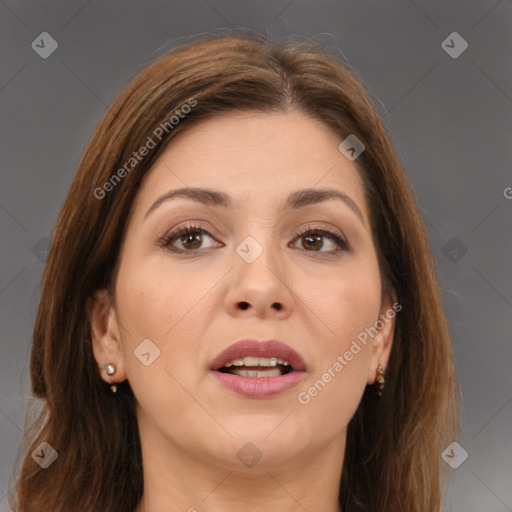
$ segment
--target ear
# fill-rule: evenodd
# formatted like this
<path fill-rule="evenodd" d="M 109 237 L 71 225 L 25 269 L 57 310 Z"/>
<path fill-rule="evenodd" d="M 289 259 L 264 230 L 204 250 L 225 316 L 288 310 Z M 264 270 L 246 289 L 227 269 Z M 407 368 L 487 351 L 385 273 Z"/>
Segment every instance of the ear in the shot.
<path fill-rule="evenodd" d="M 372 355 L 370 367 L 368 371 L 368 376 L 367 383 L 371 385 L 375 382 L 377 367 L 381 364 L 385 371 L 387 367 L 393 343 L 396 316 L 403 306 L 396 301 L 395 292 L 388 296 L 382 301 L 378 319 L 376 319 L 376 327 L 378 327 L 378 331 L 373 340 L 372 347 Z"/>
<path fill-rule="evenodd" d="M 126 372 L 122 349 L 122 345 L 119 326 L 117 320 L 117 315 L 110 296 L 107 290 L 99 290 L 91 297 L 87 298 L 87 313 L 91 334 L 93 353 L 97 363 L 101 377 L 106 382 L 110 384 L 114 382 L 118 383 L 126 379 Z M 116 372 L 114 376 L 109 376 L 104 367 L 107 363 L 113 363 L 116 367 Z"/>

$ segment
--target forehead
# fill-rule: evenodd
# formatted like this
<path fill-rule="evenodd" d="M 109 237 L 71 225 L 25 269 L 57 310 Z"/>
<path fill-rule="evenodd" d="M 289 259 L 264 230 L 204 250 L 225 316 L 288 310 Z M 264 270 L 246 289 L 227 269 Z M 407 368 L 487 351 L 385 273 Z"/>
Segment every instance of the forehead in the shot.
<path fill-rule="evenodd" d="M 167 190 L 185 187 L 203 187 L 224 191 L 232 197 L 235 208 L 250 204 L 254 206 L 275 204 L 294 190 L 310 188 L 335 188 L 352 197 L 367 219 L 362 181 L 355 163 L 348 160 L 337 148 L 342 139 L 323 123 L 296 112 L 284 113 L 257 113 L 235 112 L 202 121 L 172 139 L 153 165 L 149 173 L 144 179 L 136 203 L 144 207 Z"/>

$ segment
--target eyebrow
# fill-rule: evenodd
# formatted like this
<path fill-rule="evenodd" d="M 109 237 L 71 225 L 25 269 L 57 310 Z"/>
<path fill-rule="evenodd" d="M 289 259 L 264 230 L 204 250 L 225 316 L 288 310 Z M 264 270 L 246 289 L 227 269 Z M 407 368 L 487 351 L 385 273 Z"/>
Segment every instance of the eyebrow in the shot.
<path fill-rule="evenodd" d="M 282 206 L 282 210 L 286 212 L 327 201 L 333 199 L 337 199 L 343 202 L 356 214 L 365 226 L 366 226 L 363 214 L 355 202 L 346 194 L 336 189 L 328 188 L 320 189 L 305 189 L 292 192 L 287 198 Z M 205 188 L 195 187 L 187 187 L 169 191 L 157 198 L 145 214 L 144 219 L 161 204 L 167 201 L 178 198 L 185 198 L 201 204 L 232 209 L 233 205 L 231 196 L 223 192 Z"/>

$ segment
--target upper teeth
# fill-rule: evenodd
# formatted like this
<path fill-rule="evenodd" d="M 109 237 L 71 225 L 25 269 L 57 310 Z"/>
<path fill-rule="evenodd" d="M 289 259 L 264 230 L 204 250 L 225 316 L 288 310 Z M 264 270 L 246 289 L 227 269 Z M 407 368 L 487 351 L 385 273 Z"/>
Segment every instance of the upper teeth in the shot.
<path fill-rule="evenodd" d="M 288 366 L 290 363 L 274 357 L 269 358 L 263 357 L 248 357 L 250 356 L 239 359 L 235 359 L 225 364 L 225 367 L 236 366 L 263 366 L 267 367 L 276 366 L 279 364 L 286 366 Z"/>

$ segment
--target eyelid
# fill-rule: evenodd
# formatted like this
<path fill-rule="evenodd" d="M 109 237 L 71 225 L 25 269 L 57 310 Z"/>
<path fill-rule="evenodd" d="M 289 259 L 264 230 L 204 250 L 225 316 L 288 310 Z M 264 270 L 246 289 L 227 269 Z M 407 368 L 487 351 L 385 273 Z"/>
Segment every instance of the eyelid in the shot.
<path fill-rule="evenodd" d="M 187 222 L 179 224 L 166 233 L 157 240 L 157 245 L 161 247 L 166 248 L 172 252 L 179 253 L 188 253 L 192 254 L 195 252 L 200 252 L 200 249 L 195 251 L 191 250 L 187 251 L 176 248 L 169 248 L 172 240 L 182 233 L 193 232 L 198 232 L 206 235 L 213 239 L 216 237 L 209 231 L 215 231 L 198 224 L 193 221 L 187 221 Z"/>
<path fill-rule="evenodd" d="M 337 236 L 341 238 L 344 242 L 348 243 L 345 237 L 341 231 L 335 228 L 328 225 L 322 223 L 316 224 L 312 223 L 308 223 L 297 230 L 297 235 L 301 235 L 310 231 L 323 231 Z"/>
<path fill-rule="evenodd" d="M 297 229 L 293 242 L 302 236 L 310 232 L 314 232 L 318 233 L 322 236 L 329 238 L 337 245 L 337 249 L 329 251 L 305 251 L 313 254 L 324 255 L 332 255 L 336 253 L 349 251 L 351 247 L 343 233 L 335 228 L 322 223 L 317 224 L 309 223 Z M 175 253 L 182 254 L 186 253 L 193 254 L 197 254 L 204 251 L 204 249 L 186 250 L 175 248 L 177 247 L 170 248 L 172 242 L 178 235 L 189 232 L 196 232 L 204 234 L 218 242 L 213 234 L 205 227 L 192 221 L 179 224 L 173 228 L 158 240 L 157 245 Z"/>
<path fill-rule="evenodd" d="M 303 226 L 297 230 L 297 235 L 294 240 L 310 232 L 316 232 L 334 241 L 338 247 L 338 249 L 334 251 L 306 251 L 313 253 L 331 255 L 340 251 L 346 252 L 351 250 L 351 246 L 343 233 L 338 229 L 322 223 L 317 224 L 309 223 L 307 225 Z"/>

